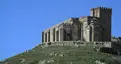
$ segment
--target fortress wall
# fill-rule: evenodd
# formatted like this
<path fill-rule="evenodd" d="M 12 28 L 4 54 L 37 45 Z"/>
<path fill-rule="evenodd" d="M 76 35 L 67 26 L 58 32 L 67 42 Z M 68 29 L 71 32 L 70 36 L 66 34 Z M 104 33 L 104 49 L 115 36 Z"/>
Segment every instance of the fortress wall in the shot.
<path fill-rule="evenodd" d="M 77 41 L 60 41 L 56 42 L 51 43 L 50 47 L 51 46 L 77 46 L 75 47 L 85 46 L 95 48 L 107 47 L 110 48 L 112 47 L 112 43 L 110 42 L 91 42 Z M 49 44 L 47 43 L 46 43 L 47 45 Z"/>
<path fill-rule="evenodd" d="M 112 46 L 112 42 L 94 42 L 94 45 L 92 46 L 97 47 L 107 47 L 111 48 Z"/>

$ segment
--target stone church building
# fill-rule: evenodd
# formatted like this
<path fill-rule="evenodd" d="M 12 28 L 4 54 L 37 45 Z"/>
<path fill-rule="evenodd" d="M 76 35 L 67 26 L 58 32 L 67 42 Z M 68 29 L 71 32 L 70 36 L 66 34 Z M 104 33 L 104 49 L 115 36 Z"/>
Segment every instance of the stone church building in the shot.
<path fill-rule="evenodd" d="M 90 11 L 90 16 L 84 16 L 80 18 L 71 18 L 67 20 L 65 20 L 65 21 L 50 28 L 42 32 L 42 42 L 49 42 L 64 41 L 76 41 L 80 40 L 81 41 L 91 42 L 96 41 L 111 41 L 111 23 L 112 9 L 110 8 L 102 7 L 98 7 L 96 8 L 92 8 Z"/>

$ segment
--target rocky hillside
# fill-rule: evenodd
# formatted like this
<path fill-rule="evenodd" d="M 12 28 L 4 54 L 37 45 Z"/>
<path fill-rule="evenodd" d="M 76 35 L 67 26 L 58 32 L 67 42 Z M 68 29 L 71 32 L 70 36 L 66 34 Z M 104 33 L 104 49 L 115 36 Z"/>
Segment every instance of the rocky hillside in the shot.
<path fill-rule="evenodd" d="M 40 44 L 40 45 L 37 46 L 31 50 L 29 50 L 23 53 L 17 55 L 13 57 L 12 57 L 0 62 L 0 64 L 121 64 L 121 63 L 120 59 L 121 60 L 120 56 L 115 56 L 110 54 L 98 52 L 93 50 L 92 47 L 88 46 L 84 47 L 86 46 L 79 46 L 81 47 L 77 46 L 48 46 Z"/>

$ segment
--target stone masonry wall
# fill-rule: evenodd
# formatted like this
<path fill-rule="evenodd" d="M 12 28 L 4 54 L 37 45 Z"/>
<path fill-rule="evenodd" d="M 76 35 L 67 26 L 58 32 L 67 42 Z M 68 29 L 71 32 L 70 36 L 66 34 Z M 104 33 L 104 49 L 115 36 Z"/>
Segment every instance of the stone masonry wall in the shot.
<path fill-rule="evenodd" d="M 75 47 L 84 46 L 88 46 L 93 48 L 97 48 L 106 47 L 111 48 L 112 47 L 112 43 L 110 42 L 91 42 L 77 41 L 57 41 L 59 42 L 54 42 L 50 43 L 50 46 L 77 46 Z M 44 43 L 47 45 L 49 45 L 49 43 Z"/>

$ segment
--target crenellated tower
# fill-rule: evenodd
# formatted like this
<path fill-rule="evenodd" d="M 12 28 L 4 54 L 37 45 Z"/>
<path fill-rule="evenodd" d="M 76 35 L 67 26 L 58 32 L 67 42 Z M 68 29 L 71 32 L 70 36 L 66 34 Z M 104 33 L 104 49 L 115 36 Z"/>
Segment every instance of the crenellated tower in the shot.
<path fill-rule="evenodd" d="M 91 11 L 91 16 L 98 17 L 100 19 L 99 22 L 101 24 L 102 28 L 102 37 L 103 35 L 102 40 L 105 41 L 111 41 L 111 21 L 112 13 L 112 9 L 110 8 L 102 7 L 98 7 L 96 8 L 92 8 Z"/>

